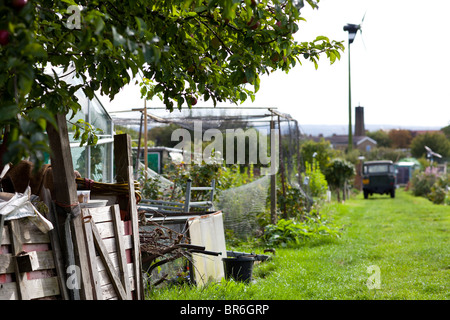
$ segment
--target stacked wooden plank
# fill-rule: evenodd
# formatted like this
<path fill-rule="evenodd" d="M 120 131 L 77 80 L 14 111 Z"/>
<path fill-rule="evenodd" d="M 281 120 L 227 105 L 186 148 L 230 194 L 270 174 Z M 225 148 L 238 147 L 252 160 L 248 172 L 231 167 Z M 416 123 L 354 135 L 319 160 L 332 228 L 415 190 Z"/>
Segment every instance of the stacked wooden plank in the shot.
<path fill-rule="evenodd" d="M 65 119 L 65 115 L 57 115 L 58 129 L 49 130 L 50 144 L 56 157 L 52 159 L 54 194 L 52 198 L 57 210 L 50 210 L 50 220 L 56 229 L 44 234 L 27 218 L 7 221 L 4 226 L 0 226 L 1 231 L 0 254 L 0 300 L 59 299 L 83 300 L 102 299 L 143 299 L 143 287 L 138 222 L 131 156 L 131 138 L 127 135 L 115 135 L 114 140 L 115 162 L 118 184 L 127 184 L 128 193 L 117 198 L 118 205 L 81 210 L 77 200 L 76 186 Z M 71 282 L 76 277 L 76 286 Z"/>
<path fill-rule="evenodd" d="M 55 299 L 61 299 L 61 282 L 58 276 L 54 256 L 55 252 L 52 249 L 50 238 L 48 233 L 42 233 L 28 218 L 13 220 L 6 222 L 3 228 L 0 252 L 0 300 Z"/>

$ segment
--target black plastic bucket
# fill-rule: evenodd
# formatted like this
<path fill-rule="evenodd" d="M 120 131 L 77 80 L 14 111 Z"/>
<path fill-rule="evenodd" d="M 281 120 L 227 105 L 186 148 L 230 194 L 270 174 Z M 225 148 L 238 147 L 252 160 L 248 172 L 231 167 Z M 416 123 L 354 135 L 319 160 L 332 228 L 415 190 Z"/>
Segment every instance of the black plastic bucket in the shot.
<path fill-rule="evenodd" d="M 250 282 L 252 278 L 253 265 L 255 259 L 252 257 L 241 256 L 234 258 L 222 258 L 224 264 L 225 276 L 226 279 L 233 279 L 237 281 Z"/>

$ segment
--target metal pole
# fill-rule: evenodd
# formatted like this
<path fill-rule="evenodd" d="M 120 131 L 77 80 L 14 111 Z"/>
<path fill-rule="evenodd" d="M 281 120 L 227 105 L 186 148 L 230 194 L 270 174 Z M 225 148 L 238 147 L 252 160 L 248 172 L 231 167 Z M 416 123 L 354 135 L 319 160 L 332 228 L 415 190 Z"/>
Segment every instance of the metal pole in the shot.
<path fill-rule="evenodd" d="M 138 175 L 139 163 L 140 163 L 141 139 L 142 133 L 143 121 L 144 115 L 142 111 L 141 113 L 140 126 L 139 130 L 138 145 L 137 153 L 136 157 L 135 170 L 135 177 L 137 180 Z"/>
<path fill-rule="evenodd" d="M 271 222 L 272 224 L 276 224 L 278 219 L 277 218 L 277 202 L 276 181 L 276 174 L 272 172 L 271 177 L 271 197 L 270 195 L 271 201 Z M 274 131 L 275 125 L 272 115 L 272 118 L 270 122 L 270 126 L 271 130 L 270 133 L 271 137 L 270 138 L 272 142 L 272 135 Z M 272 162 L 271 166 L 275 165 Z"/>
<path fill-rule="evenodd" d="M 280 116 L 278 116 L 278 121 L 279 141 L 280 148 L 279 152 L 280 166 L 281 176 L 281 180 L 282 192 L 284 199 L 286 199 L 285 178 L 285 171 L 283 155 L 282 136 L 281 127 Z M 283 202 L 282 207 L 283 218 L 287 220 L 287 214 L 285 202 Z"/>
<path fill-rule="evenodd" d="M 352 127 L 352 121 L 351 102 L 351 70 L 350 63 L 351 65 L 350 53 L 350 49 L 351 43 L 350 45 L 350 40 L 349 38 L 348 53 L 348 81 L 349 98 L 348 96 L 349 102 L 349 118 L 348 137 L 348 151 L 351 151 L 353 146 Z"/>
<path fill-rule="evenodd" d="M 148 172 L 147 174 L 148 166 L 148 132 L 147 125 L 148 121 L 147 114 L 147 105 L 146 101 L 147 101 L 145 98 L 144 103 L 144 148 L 144 169 L 145 167 L 144 176 L 145 180 L 149 179 L 148 178 Z"/>

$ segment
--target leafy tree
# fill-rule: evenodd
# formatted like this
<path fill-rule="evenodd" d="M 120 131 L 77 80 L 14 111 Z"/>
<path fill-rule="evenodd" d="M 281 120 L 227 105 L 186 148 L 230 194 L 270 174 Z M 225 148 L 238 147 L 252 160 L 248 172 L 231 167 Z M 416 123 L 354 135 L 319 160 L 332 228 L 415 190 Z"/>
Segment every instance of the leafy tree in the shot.
<path fill-rule="evenodd" d="M 366 161 L 377 160 L 390 160 L 394 162 L 396 162 L 399 160 L 408 156 L 408 152 L 400 150 L 393 149 L 391 148 L 380 147 L 378 148 L 374 148 L 368 152 L 365 153 Z"/>
<path fill-rule="evenodd" d="M 91 100 L 97 91 L 113 99 L 120 89 L 139 74 L 153 83 L 152 89 L 144 93 L 148 99 L 160 94 L 168 110 L 185 105 L 190 106 L 200 97 L 215 104 L 225 100 L 237 103 L 253 97 L 260 84 L 260 75 L 277 70 L 288 71 L 298 63 L 308 59 L 317 66 L 320 53 L 324 53 L 333 64 L 344 48 L 342 42 L 331 41 L 322 35 L 310 42 L 296 42 L 292 36 L 299 28 L 298 23 L 305 19 L 299 14 L 304 1 L 252 0 L 237 1 L 231 0 L 203 1 L 197 0 L 150 1 L 146 0 L 120 1 L 30 0 L 23 8 L 15 7 L 11 1 L 0 0 L 0 28 L 2 35 L 0 45 L 0 128 L 4 129 L 3 139 L 7 151 L 2 158 L 3 162 L 16 162 L 27 156 L 36 161 L 43 159 L 43 152 L 50 152 L 45 133 L 48 125 L 55 125 L 54 114 L 76 113 L 81 107 L 74 92 L 81 89 Z M 95 144 L 94 132 L 89 132 L 87 142 Z M 317 8 L 317 1 L 305 0 L 311 7 Z M 70 81 L 74 76 L 81 81 Z"/>
<path fill-rule="evenodd" d="M 443 159 L 444 158 L 450 157 L 450 141 L 443 133 L 439 132 L 425 132 L 427 133 L 417 135 L 411 142 L 411 155 L 417 158 L 426 157 L 426 151 L 425 146 L 427 146 L 437 153 L 442 155 Z M 438 158 L 434 157 L 435 162 L 440 160 Z"/>
<path fill-rule="evenodd" d="M 159 146 L 172 147 L 176 146 L 179 142 L 177 141 L 172 141 L 171 138 L 172 132 L 180 127 L 174 124 L 169 125 L 155 126 L 148 131 L 148 139 L 149 139 L 155 142 L 155 146 Z"/>
<path fill-rule="evenodd" d="M 390 147 L 392 142 L 390 138 L 388 133 L 385 131 L 381 129 L 376 131 L 370 132 L 367 133 L 367 136 L 373 139 L 377 142 L 377 146 L 380 147 Z"/>
<path fill-rule="evenodd" d="M 343 198 L 345 201 L 345 190 L 343 190 L 346 184 L 355 174 L 355 168 L 353 164 L 345 160 L 338 158 L 332 160 L 330 164 L 326 168 L 324 173 L 329 186 L 333 188 L 337 193 L 337 198 L 340 202 L 340 190 L 344 191 L 343 192 Z"/>
<path fill-rule="evenodd" d="M 391 142 L 391 147 L 396 148 L 409 148 L 412 138 L 411 132 L 409 130 L 399 129 L 397 130 L 390 130 L 388 135 L 392 143 Z"/>
<path fill-rule="evenodd" d="M 317 161 L 320 168 L 323 169 L 327 167 L 329 163 L 335 152 L 331 147 L 330 142 L 322 138 L 318 143 L 312 140 L 308 140 L 302 143 L 301 148 L 301 156 L 304 163 L 313 163 L 313 155 L 316 154 L 314 159 Z"/>
<path fill-rule="evenodd" d="M 444 133 L 449 140 L 450 138 L 450 123 L 448 126 L 441 128 L 441 131 L 444 132 Z"/>
<path fill-rule="evenodd" d="M 133 129 L 126 126 L 120 125 L 115 124 L 114 129 L 117 134 L 125 133 L 129 134 L 132 140 L 137 140 L 139 136 L 139 132 Z"/>

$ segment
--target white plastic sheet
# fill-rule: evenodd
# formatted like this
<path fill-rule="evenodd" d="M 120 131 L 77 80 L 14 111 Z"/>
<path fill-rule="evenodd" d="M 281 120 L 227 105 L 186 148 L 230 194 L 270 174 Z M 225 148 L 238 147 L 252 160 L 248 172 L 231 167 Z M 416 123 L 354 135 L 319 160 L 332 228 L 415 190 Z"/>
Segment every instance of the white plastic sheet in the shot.
<path fill-rule="evenodd" d="M 54 228 L 53 227 L 52 223 L 42 216 L 39 212 L 33 205 L 30 200 L 31 194 L 31 190 L 29 186 L 24 193 L 16 193 L 8 200 L 0 199 L 0 215 L 4 216 L 5 221 L 16 219 L 26 218 L 30 218 L 33 223 L 44 233 L 46 233 Z"/>
<path fill-rule="evenodd" d="M 195 279 L 199 286 L 206 284 L 209 281 L 220 281 L 224 276 L 224 270 L 222 258 L 227 256 L 226 250 L 224 229 L 223 224 L 223 216 L 221 211 L 215 213 L 206 215 L 198 216 L 189 219 L 189 229 L 191 244 L 195 245 L 204 246 L 206 251 L 221 252 L 221 255 L 216 256 L 201 254 L 193 254 L 193 259 Z"/>

